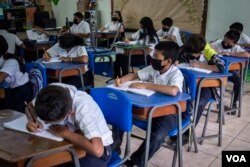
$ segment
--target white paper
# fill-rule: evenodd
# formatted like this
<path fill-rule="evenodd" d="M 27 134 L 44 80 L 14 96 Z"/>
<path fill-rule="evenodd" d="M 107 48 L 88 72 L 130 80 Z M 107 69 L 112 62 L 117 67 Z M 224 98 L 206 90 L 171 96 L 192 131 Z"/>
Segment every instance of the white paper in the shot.
<path fill-rule="evenodd" d="M 48 126 L 44 126 L 45 129 L 40 132 L 34 132 L 36 133 L 30 132 L 26 129 L 26 125 L 28 121 L 26 116 L 25 115 L 23 116 L 18 118 L 10 122 L 8 122 L 4 123 L 4 127 L 7 128 L 14 130 L 19 131 L 26 133 L 27 133 L 41 137 L 47 138 L 52 140 L 59 141 L 63 141 L 63 138 L 55 136 L 47 131 Z"/>
<path fill-rule="evenodd" d="M 124 54 L 124 49 L 116 47 L 116 48 L 115 52 L 119 54 Z"/>
<path fill-rule="evenodd" d="M 128 81 L 126 82 L 122 84 L 120 84 L 122 85 L 118 87 L 113 84 L 109 85 L 107 85 L 107 87 L 120 90 L 125 91 L 131 92 L 137 94 L 143 95 L 146 96 L 150 96 L 154 94 L 155 92 L 156 91 L 145 89 L 129 88 L 129 85 L 133 83 L 139 82 L 143 82 L 141 81 Z"/>
<path fill-rule="evenodd" d="M 47 63 L 62 62 L 63 61 L 58 58 L 60 57 L 53 57 L 48 61 L 43 61 L 41 62 L 46 64 Z"/>
<path fill-rule="evenodd" d="M 211 70 L 203 69 L 195 67 L 191 67 L 188 63 L 180 63 L 182 64 L 178 64 L 178 68 L 186 69 L 200 72 L 205 73 L 211 73 L 212 71 Z"/>

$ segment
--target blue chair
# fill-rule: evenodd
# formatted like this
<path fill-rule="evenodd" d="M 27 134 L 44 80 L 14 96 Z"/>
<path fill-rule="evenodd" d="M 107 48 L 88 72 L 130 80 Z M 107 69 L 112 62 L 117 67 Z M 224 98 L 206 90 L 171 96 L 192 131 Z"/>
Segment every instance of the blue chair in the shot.
<path fill-rule="evenodd" d="M 47 77 L 46 70 L 45 66 L 41 63 L 29 62 L 31 63 L 26 63 L 25 66 L 25 71 L 28 72 L 32 69 L 34 68 L 39 69 L 42 74 L 43 80 L 43 87 L 47 86 Z"/>
<path fill-rule="evenodd" d="M 190 36 L 192 36 L 192 33 L 187 31 L 180 31 L 180 35 L 183 43 L 185 43 Z"/>
<path fill-rule="evenodd" d="M 114 167 L 118 166 L 123 163 L 129 158 L 130 154 L 130 142 L 132 126 L 132 104 L 124 93 L 120 91 L 108 88 L 92 88 L 90 92 L 90 94 L 99 106 L 101 109 L 108 124 L 113 125 L 111 126 L 117 128 L 120 130 L 127 133 L 126 147 L 125 154 L 123 158 L 119 157 L 118 153 L 114 151 L 112 153 L 112 158 L 108 165 L 108 167 Z"/>

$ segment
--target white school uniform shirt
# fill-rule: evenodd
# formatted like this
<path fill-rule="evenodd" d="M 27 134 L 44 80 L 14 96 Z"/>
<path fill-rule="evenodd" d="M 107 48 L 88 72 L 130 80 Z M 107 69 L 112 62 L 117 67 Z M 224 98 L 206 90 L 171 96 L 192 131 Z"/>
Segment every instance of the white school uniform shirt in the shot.
<path fill-rule="evenodd" d="M 244 33 L 241 33 L 240 38 L 238 42 L 238 44 L 250 44 L 250 37 Z"/>
<path fill-rule="evenodd" d="M 83 20 L 78 24 L 73 24 L 70 28 L 70 32 L 73 33 L 83 33 L 87 34 L 89 33 L 90 35 L 90 27 L 89 23 Z M 88 43 L 90 42 L 90 38 L 84 38 L 84 40 L 87 44 Z"/>
<path fill-rule="evenodd" d="M 183 42 L 182 42 L 179 30 L 179 28 L 177 27 L 171 26 L 173 27 L 170 27 L 169 31 L 165 31 L 165 32 L 161 29 L 157 31 L 157 33 L 158 37 L 162 37 L 170 35 L 174 35 L 176 38 L 176 43 L 180 46 L 184 45 L 183 44 Z"/>
<path fill-rule="evenodd" d="M 122 28 L 121 23 L 117 21 L 118 22 L 113 22 L 113 21 L 109 23 L 104 26 L 106 30 L 107 29 L 109 31 L 118 31 L 119 27 L 121 29 Z"/>
<path fill-rule="evenodd" d="M 10 33 L 5 30 L 0 29 L 2 30 L 0 30 L 0 35 L 1 35 L 5 38 L 7 43 L 8 43 L 8 50 L 7 52 L 11 54 L 15 54 L 16 46 L 18 46 L 22 45 L 23 42 L 14 34 Z"/>
<path fill-rule="evenodd" d="M 10 88 L 15 88 L 19 86 L 21 86 L 27 83 L 29 80 L 28 74 L 26 72 L 24 73 L 21 72 L 19 68 L 19 64 L 17 60 L 13 59 L 4 60 L 2 56 L 0 59 L 0 72 L 6 73 L 8 75 L 5 79 L 4 81 L 10 85 Z"/>
<path fill-rule="evenodd" d="M 43 33 L 39 33 L 35 31 L 31 30 L 27 30 L 26 32 L 28 37 L 28 39 L 32 40 L 36 40 L 37 42 L 48 41 L 49 41 L 49 37 L 45 34 Z"/>
<path fill-rule="evenodd" d="M 182 73 L 179 69 L 179 68 L 173 65 L 169 68 L 169 70 L 162 74 L 161 75 L 159 71 L 153 69 L 153 68 L 150 64 L 150 66 L 138 71 L 138 75 L 140 80 L 162 85 L 169 86 L 176 86 L 179 88 L 179 92 L 182 92 L 184 78 Z"/>
<path fill-rule="evenodd" d="M 211 44 L 211 45 L 218 53 L 223 52 L 235 53 L 240 52 L 245 52 L 245 51 L 240 45 L 236 44 L 231 47 L 233 48 L 228 49 L 224 49 L 221 44 L 222 40 L 223 39 L 220 39 L 212 43 Z"/>
<path fill-rule="evenodd" d="M 69 128 L 69 129 L 73 131 L 78 130 L 78 129 L 82 131 L 85 137 L 90 140 L 93 138 L 97 137 L 101 138 L 102 142 L 104 146 L 108 146 L 112 144 L 113 142 L 112 133 L 108 126 L 104 117 L 101 110 L 97 104 L 93 99 L 93 98 L 83 91 L 79 91 L 76 87 L 71 85 L 60 83 L 54 83 L 50 85 L 55 85 L 63 87 L 68 89 L 70 92 L 71 97 L 73 101 L 72 106 L 72 110 L 74 113 L 69 115 L 66 120 L 66 124 Z M 35 98 L 32 102 L 35 107 Z"/>

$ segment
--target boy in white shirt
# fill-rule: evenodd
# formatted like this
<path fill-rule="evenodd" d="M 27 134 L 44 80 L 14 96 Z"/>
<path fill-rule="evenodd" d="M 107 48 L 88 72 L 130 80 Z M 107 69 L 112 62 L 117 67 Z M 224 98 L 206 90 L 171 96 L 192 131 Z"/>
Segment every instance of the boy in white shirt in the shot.
<path fill-rule="evenodd" d="M 233 23 L 231 26 L 230 24 L 230 28 L 229 26 L 230 30 L 234 30 L 239 32 L 240 33 L 240 37 L 238 41 L 238 44 L 242 46 L 249 47 L 250 47 L 250 38 L 247 34 L 243 33 L 243 24 L 238 22 Z"/>
<path fill-rule="evenodd" d="M 181 47 L 183 45 L 180 34 L 179 29 L 178 27 L 173 26 L 173 20 L 170 18 L 168 17 L 162 20 L 162 29 L 158 30 L 157 33 L 158 37 L 164 40 L 165 39 L 170 41 L 174 41 Z"/>
<path fill-rule="evenodd" d="M 49 132 L 55 135 L 63 138 L 67 140 L 77 147 L 81 148 L 85 151 L 87 155 L 83 158 L 79 159 L 81 167 L 106 167 L 111 158 L 112 154 L 110 145 L 113 143 L 112 134 L 108 127 L 104 117 L 100 108 L 90 96 L 86 93 L 82 91 L 78 91 L 76 87 L 65 84 L 59 83 L 54 83 L 44 88 L 39 92 L 37 96 L 28 106 L 32 113 L 37 116 L 47 124 L 47 123 L 52 125 L 49 128 Z M 34 123 L 31 116 L 27 111 L 28 118 L 28 122 L 26 126 L 29 131 L 35 132 L 44 127 L 41 122 Z"/>
<path fill-rule="evenodd" d="M 42 22 L 38 22 L 33 26 L 35 27 L 31 29 L 33 30 L 28 30 L 27 31 L 26 30 L 27 34 L 29 40 L 36 40 L 37 42 L 48 41 L 49 41 L 49 39 L 50 33 L 46 31 L 45 32 L 45 27 L 43 23 Z"/>

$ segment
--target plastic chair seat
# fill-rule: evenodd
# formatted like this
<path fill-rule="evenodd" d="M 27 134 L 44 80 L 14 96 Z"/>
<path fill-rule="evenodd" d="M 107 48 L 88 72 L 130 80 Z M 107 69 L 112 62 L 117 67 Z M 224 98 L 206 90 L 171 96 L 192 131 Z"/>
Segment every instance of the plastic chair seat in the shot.
<path fill-rule="evenodd" d="M 178 127 L 175 127 L 175 128 L 171 130 L 168 132 L 168 136 L 173 137 L 173 136 L 177 136 L 178 132 Z M 191 122 L 189 118 L 185 118 L 187 119 L 183 119 L 182 122 L 182 129 L 186 128 L 187 126 L 191 124 Z"/>
<path fill-rule="evenodd" d="M 116 167 L 119 163 L 120 165 L 120 163 L 122 160 L 116 151 L 112 151 L 112 157 L 107 167 Z"/>

